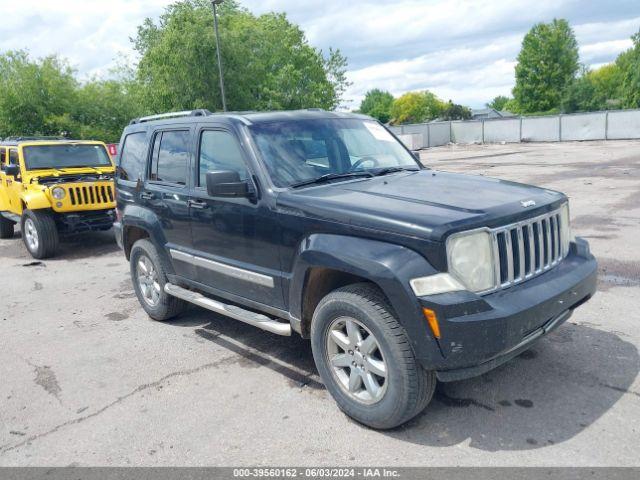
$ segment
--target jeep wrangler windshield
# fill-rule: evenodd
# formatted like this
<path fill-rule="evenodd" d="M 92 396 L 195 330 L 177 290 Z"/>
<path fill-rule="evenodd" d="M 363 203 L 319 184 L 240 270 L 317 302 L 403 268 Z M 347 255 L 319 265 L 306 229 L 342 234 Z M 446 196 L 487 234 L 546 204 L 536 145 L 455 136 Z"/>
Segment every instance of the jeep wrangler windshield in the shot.
<path fill-rule="evenodd" d="M 421 168 L 414 157 L 383 127 L 378 122 L 356 119 L 319 119 L 315 120 L 272 122 L 253 125 L 249 128 L 272 178 L 276 186 L 281 187 L 311 185 L 315 179 L 349 178 L 349 174 L 353 172 L 355 177 L 362 172 L 379 173 L 404 169 L 417 170 Z"/>
<path fill-rule="evenodd" d="M 72 144 L 60 144 L 58 145 L 45 145 L 25 146 L 23 150 L 26 170 L 47 169 L 81 168 L 84 167 L 111 167 L 112 163 L 104 146 L 100 145 Z"/>

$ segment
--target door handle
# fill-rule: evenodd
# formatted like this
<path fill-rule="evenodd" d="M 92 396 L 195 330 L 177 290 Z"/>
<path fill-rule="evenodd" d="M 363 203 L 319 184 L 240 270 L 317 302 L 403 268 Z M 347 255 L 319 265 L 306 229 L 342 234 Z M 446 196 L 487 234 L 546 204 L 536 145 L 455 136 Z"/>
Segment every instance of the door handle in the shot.
<path fill-rule="evenodd" d="M 140 194 L 140 198 L 142 199 L 149 200 L 153 199 L 155 197 L 154 193 L 148 192 L 141 192 Z"/>
<path fill-rule="evenodd" d="M 199 209 L 204 209 L 208 208 L 208 204 L 204 201 L 200 200 L 189 200 L 188 202 L 188 206 L 192 208 Z"/>

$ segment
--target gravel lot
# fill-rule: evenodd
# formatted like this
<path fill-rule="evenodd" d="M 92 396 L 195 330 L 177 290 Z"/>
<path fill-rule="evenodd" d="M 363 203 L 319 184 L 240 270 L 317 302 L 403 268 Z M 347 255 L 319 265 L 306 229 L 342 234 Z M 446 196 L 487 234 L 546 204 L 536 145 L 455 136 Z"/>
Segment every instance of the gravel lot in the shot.
<path fill-rule="evenodd" d="M 478 174 L 531 183 L 563 191 L 571 197 L 574 232 L 588 238 L 600 263 L 599 293 L 556 332 L 510 363 L 479 378 L 440 386 L 431 405 L 419 417 L 400 429 L 382 433 L 359 426 L 341 414 L 317 377 L 308 343 L 298 337 L 282 338 L 194 308 L 175 322 L 160 324 L 147 319 L 134 296 L 126 261 L 109 234 L 96 234 L 65 243 L 60 257 L 35 265 L 19 239 L 0 240 L 2 294 L 0 324 L 0 466 L 34 465 L 135 466 L 188 465 L 447 465 L 486 466 L 640 465 L 638 449 L 640 442 L 640 356 L 640 142 L 604 142 L 441 147 L 422 152 L 425 163 L 437 169 Z"/>

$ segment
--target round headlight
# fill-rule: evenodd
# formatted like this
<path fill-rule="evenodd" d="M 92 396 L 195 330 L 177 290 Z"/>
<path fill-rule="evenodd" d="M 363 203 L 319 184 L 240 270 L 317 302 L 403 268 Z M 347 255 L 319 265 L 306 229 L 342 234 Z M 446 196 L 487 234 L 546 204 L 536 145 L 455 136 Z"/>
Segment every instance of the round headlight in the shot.
<path fill-rule="evenodd" d="M 491 237 L 488 231 L 478 231 L 474 232 L 457 234 L 450 237 L 447 241 L 447 251 L 449 272 L 462 282 L 470 291 L 480 292 L 492 289 L 496 286 L 496 281 L 494 265 L 494 258 Z"/>
<path fill-rule="evenodd" d="M 52 189 L 51 193 L 53 198 L 57 200 L 61 200 L 65 197 L 66 193 L 65 189 L 58 187 L 56 187 Z"/>

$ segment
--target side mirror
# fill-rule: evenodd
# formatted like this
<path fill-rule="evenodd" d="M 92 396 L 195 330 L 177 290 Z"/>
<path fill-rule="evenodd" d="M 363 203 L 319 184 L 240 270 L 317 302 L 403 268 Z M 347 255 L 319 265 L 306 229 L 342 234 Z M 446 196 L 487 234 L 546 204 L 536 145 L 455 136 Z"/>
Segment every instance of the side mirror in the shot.
<path fill-rule="evenodd" d="M 4 171 L 7 176 L 11 176 L 16 177 L 20 175 L 20 169 L 19 165 L 12 164 L 8 164 L 4 167 Z"/>
<path fill-rule="evenodd" d="M 208 195 L 214 197 L 249 197 L 249 185 L 247 181 L 242 181 L 238 172 L 236 171 L 224 171 L 211 171 L 206 174 L 206 183 Z"/>

